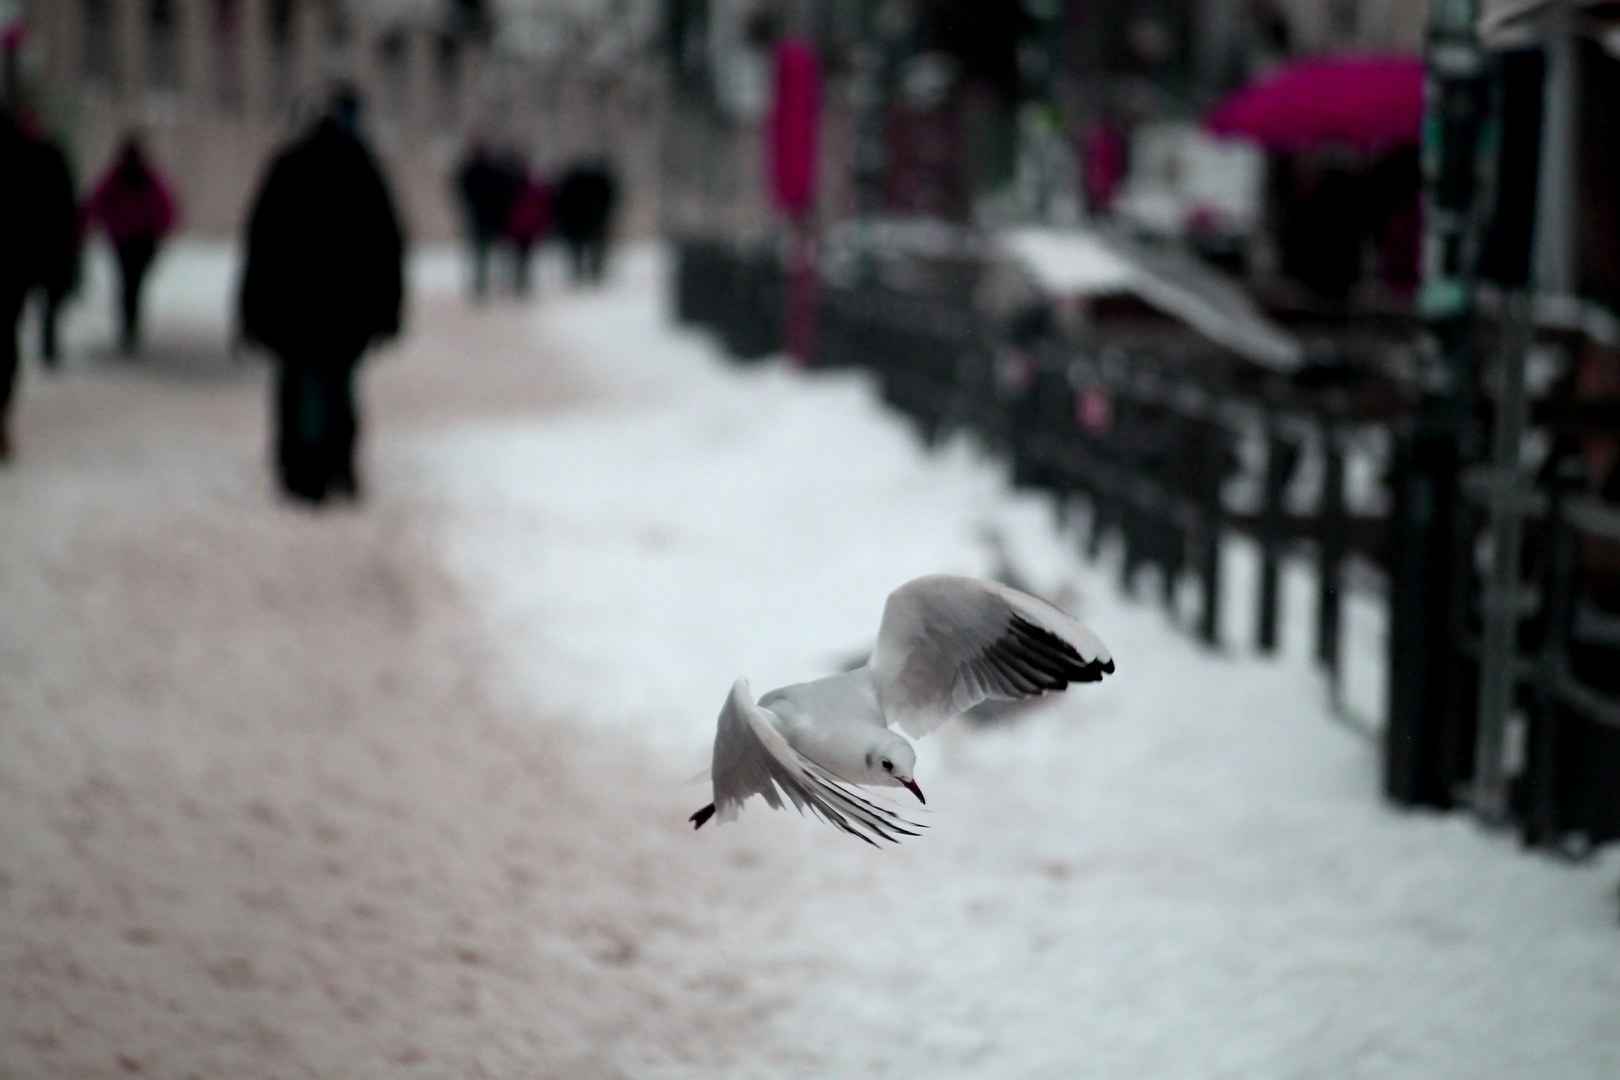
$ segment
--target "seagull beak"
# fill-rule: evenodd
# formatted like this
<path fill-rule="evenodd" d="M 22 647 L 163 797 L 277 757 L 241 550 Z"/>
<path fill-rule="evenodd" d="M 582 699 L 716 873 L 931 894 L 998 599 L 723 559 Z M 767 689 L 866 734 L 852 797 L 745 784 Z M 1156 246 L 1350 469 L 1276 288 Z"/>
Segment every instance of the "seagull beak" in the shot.
<path fill-rule="evenodd" d="M 899 783 L 913 793 L 921 803 L 926 804 L 926 800 L 920 788 L 914 780 L 910 779 L 899 779 Z"/>

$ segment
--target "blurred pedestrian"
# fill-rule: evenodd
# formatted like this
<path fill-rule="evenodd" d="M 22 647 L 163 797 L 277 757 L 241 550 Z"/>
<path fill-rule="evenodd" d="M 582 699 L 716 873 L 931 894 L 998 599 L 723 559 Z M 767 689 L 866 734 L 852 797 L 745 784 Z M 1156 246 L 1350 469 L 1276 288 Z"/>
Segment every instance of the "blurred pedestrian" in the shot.
<path fill-rule="evenodd" d="M 80 225 L 75 180 L 67 155 L 60 143 L 45 130 L 36 112 L 24 111 L 20 125 L 31 142 L 39 191 L 38 211 L 42 245 L 39 283 L 42 295 L 40 327 L 40 352 L 45 365 L 54 369 L 58 363 L 57 327 L 59 310 L 78 285 L 80 265 Z"/>
<path fill-rule="evenodd" d="M 54 281 L 63 260 L 62 245 L 73 243 L 75 213 L 71 179 L 54 168 L 49 150 L 39 141 L 29 136 L 10 109 L 0 108 L 0 462 L 10 458 L 12 448 L 9 420 L 18 370 L 19 355 L 18 330 L 25 299 L 36 286 Z"/>
<path fill-rule="evenodd" d="M 60 361 L 58 330 L 60 311 L 78 287 L 80 279 L 81 251 L 77 195 L 69 163 L 59 144 L 53 140 L 42 145 L 39 150 L 46 173 L 46 203 L 41 207 L 49 233 L 45 271 L 41 284 L 40 353 L 45 366 L 56 369 Z"/>
<path fill-rule="evenodd" d="M 333 495 L 357 498 L 360 490 L 354 456 L 360 428 L 354 375 L 368 345 L 399 333 L 403 292 L 403 237 L 388 183 L 360 134 L 360 100 L 352 89 L 336 90 L 323 117 L 273 161 L 255 199 L 248 226 L 246 264 L 240 298 L 240 325 L 244 340 L 261 343 L 277 356 L 279 367 L 275 397 L 277 470 L 281 488 L 290 498 L 314 505 Z"/>
<path fill-rule="evenodd" d="M 514 196 L 504 226 L 504 237 L 511 248 L 513 271 L 513 288 L 519 296 L 526 296 L 530 290 L 530 262 L 533 246 L 544 239 L 551 228 L 553 201 L 552 189 L 543 179 L 525 174 Z"/>
<path fill-rule="evenodd" d="M 32 207 L 34 195 L 29 163 L 33 152 L 10 111 L 0 107 L 0 462 L 10 457 L 11 450 L 9 419 L 19 357 L 18 324 L 26 296 L 38 280 L 39 235 Z"/>
<path fill-rule="evenodd" d="M 116 251 L 120 272 L 121 351 L 131 355 L 139 348 L 141 295 L 145 277 L 163 240 L 175 225 L 176 209 L 171 188 L 150 162 L 138 133 L 128 134 L 113 163 L 87 200 L 84 217 L 87 228 L 101 226 Z"/>
<path fill-rule="evenodd" d="M 618 193 L 616 178 L 606 160 L 597 159 L 576 163 L 567 169 L 556 186 L 554 209 L 558 232 L 569 250 L 573 278 L 577 282 L 600 282 L 604 274 L 607 244 Z"/>
<path fill-rule="evenodd" d="M 487 142 L 474 140 L 456 173 L 455 187 L 461 203 L 469 248 L 472 293 L 476 299 L 483 299 L 488 293 L 490 251 L 502 237 L 514 197 L 521 184 L 521 177 L 508 162 L 499 160 Z"/>

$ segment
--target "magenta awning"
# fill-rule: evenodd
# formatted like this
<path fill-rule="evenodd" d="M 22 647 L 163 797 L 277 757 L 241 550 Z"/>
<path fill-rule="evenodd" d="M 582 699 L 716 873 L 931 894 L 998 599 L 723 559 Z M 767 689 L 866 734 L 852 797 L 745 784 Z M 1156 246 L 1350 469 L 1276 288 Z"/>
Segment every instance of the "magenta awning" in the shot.
<path fill-rule="evenodd" d="M 1271 151 L 1290 152 L 1338 145 L 1375 152 L 1416 144 L 1420 138 L 1424 106 L 1424 67 L 1420 57 L 1404 55 L 1339 55 L 1311 58 L 1284 65 L 1225 98 L 1208 113 L 1204 125 L 1217 136 L 1251 139 Z"/>

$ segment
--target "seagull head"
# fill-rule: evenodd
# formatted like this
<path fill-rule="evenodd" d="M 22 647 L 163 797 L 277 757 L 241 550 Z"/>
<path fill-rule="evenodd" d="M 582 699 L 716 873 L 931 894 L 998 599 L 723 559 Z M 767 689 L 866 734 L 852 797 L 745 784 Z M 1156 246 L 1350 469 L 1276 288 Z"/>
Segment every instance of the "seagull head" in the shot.
<path fill-rule="evenodd" d="M 891 730 L 885 730 L 877 734 L 865 755 L 865 760 L 868 776 L 862 783 L 875 786 L 899 786 L 907 788 L 922 802 L 927 802 L 914 778 L 915 752 L 911 744 Z"/>

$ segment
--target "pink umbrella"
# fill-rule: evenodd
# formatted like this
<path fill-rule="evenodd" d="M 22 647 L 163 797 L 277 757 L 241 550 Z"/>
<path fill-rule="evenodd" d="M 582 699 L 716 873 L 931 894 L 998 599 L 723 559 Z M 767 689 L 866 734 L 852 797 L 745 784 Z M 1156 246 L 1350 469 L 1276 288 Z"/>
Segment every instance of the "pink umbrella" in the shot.
<path fill-rule="evenodd" d="M 1253 139 L 1271 151 L 1290 152 L 1332 145 L 1342 145 L 1377 152 L 1419 142 L 1424 106 L 1424 69 L 1422 59 L 1407 55 L 1362 54 L 1319 57 L 1287 64 L 1234 93 L 1215 106 L 1206 117 L 1206 127 L 1215 135 Z"/>

